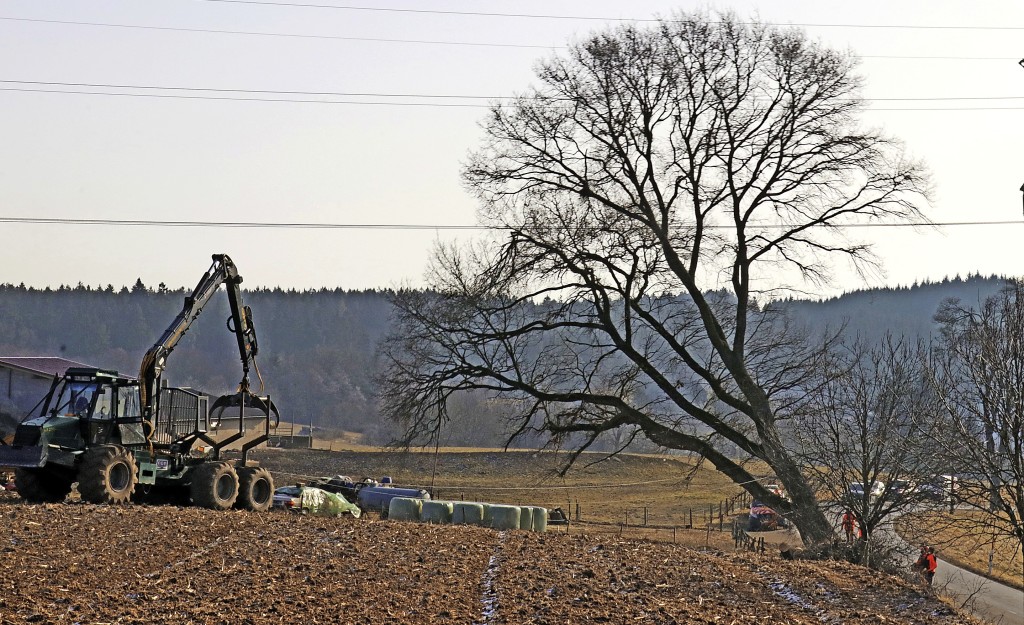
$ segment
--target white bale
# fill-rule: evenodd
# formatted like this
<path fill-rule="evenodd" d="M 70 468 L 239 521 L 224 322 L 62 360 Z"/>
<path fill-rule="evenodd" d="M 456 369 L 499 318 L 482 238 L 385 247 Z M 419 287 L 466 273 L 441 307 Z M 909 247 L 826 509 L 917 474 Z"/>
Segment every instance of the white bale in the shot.
<path fill-rule="evenodd" d="M 541 507 L 533 507 L 533 531 L 538 532 L 546 532 L 548 517 L 548 509 Z"/>
<path fill-rule="evenodd" d="M 524 506 L 520 508 L 520 522 L 519 529 L 524 530 L 533 530 L 533 521 L 534 507 L 528 506 Z"/>
<path fill-rule="evenodd" d="M 453 506 L 452 521 L 455 524 L 461 524 L 478 525 L 482 524 L 484 511 L 483 504 L 468 502 L 455 502 Z"/>
<path fill-rule="evenodd" d="M 491 514 L 490 527 L 501 530 L 519 529 L 520 523 L 520 509 L 518 506 L 502 505 L 491 505 L 490 510 Z"/>
<path fill-rule="evenodd" d="M 433 501 L 424 501 L 422 505 L 420 520 L 425 523 L 432 524 L 448 524 L 452 523 L 453 512 L 454 506 L 452 502 L 435 500 Z"/>
<path fill-rule="evenodd" d="M 410 498 L 396 497 L 391 500 L 389 505 L 388 518 L 393 520 L 402 521 L 419 521 L 422 508 L 423 500 Z"/>

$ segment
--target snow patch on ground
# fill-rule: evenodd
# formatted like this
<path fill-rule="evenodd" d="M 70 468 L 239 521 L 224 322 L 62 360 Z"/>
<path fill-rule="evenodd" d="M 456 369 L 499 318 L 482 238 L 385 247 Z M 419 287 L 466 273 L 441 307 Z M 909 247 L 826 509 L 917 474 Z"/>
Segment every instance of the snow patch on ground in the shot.
<path fill-rule="evenodd" d="M 505 531 L 498 533 L 498 540 L 494 552 L 490 557 L 488 565 L 481 582 L 482 592 L 481 600 L 482 606 L 481 620 L 475 621 L 474 625 L 486 625 L 494 619 L 498 603 L 498 595 L 494 585 L 499 571 L 505 536 Z"/>

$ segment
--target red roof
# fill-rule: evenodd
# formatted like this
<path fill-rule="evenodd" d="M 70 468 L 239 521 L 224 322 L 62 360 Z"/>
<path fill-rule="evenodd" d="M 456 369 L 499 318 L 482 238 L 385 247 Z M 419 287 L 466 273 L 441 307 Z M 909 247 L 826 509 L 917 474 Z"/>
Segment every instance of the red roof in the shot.
<path fill-rule="evenodd" d="M 50 377 L 63 375 L 69 367 L 89 367 L 90 365 L 58 357 L 0 357 L 0 368 L 12 368 L 30 372 L 42 376 Z"/>

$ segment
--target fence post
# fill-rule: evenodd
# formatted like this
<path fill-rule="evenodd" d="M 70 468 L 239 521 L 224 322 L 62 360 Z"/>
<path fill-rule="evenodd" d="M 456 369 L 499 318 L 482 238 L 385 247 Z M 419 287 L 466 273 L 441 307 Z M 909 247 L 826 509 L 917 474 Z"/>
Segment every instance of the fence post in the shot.
<path fill-rule="evenodd" d="M 689 526 L 692 530 L 693 528 L 693 511 L 692 507 L 690 508 L 689 509 Z"/>
<path fill-rule="evenodd" d="M 723 516 L 723 511 L 722 504 L 719 504 L 718 518 L 719 526 L 719 532 L 724 531 Z"/>
<path fill-rule="evenodd" d="M 643 510 L 644 510 L 644 526 L 648 526 L 648 507 L 645 506 Z"/>

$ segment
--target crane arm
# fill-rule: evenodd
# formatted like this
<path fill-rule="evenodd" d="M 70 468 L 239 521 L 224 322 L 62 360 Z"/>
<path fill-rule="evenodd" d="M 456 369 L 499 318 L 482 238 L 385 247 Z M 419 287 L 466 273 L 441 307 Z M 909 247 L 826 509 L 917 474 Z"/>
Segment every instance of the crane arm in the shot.
<path fill-rule="evenodd" d="M 206 305 L 222 284 L 226 285 L 231 313 L 227 327 L 235 334 L 243 369 L 243 376 L 239 391 L 248 391 L 248 374 L 258 350 L 257 342 L 250 309 L 243 304 L 239 285 L 243 281 L 233 262 L 226 254 L 215 254 L 211 265 L 190 295 L 186 296 L 182 309 L 160 338 L 144 355 L 140 368 L 140 403 L 145 417 L 152 416 L 156 403 L 156 395 L 160 377 L 166 366 L 167 358 Z"/>

